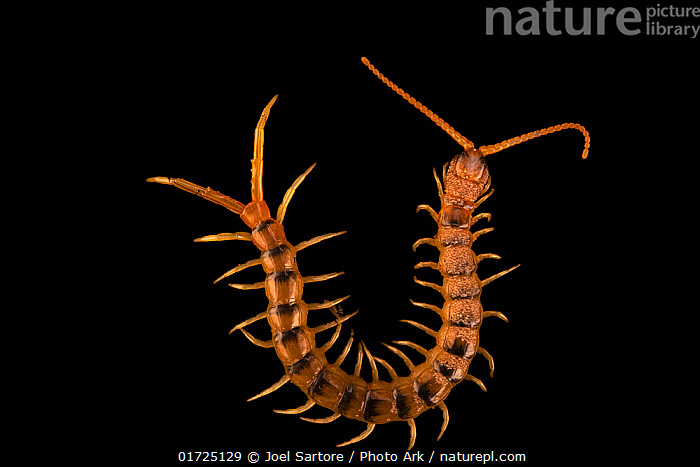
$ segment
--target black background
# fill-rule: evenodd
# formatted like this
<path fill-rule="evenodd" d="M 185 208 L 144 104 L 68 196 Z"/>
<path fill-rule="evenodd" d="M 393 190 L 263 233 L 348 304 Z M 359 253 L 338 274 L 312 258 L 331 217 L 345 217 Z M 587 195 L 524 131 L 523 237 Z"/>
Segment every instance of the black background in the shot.
<path fill-rule="evenodd" d="M 625 456 L 642 447 L 619 446 L 618 433 L 642 432 L 658 411 L 642 402 L 657 389 L 645 382 L 664 373 L 660 362 L 664 331 L 653 327 L 660 318 L 653 303 L 662 293 L 660 271 L 648 264 L 655 258 L 653 229 L 664 227 L 663 199 L 679 195 L 669 161 L 690 156 L 691 123 L 697 120 L 695 73 L 689 60 L 698 47 L 691 38 L 626 37 L 613 28 L 601 36 L 485 36 L 484 4 L 465 3 L 458 8 L 419 5 L 386 13 L 355 6 L 333 12 L 295 5 L 261 11 L 169 10 L 133 13 L 118 21 L 96 20 L 87 36 L 75 36 L 78 59 L 84 58 L 85 122 L 108 177 L 117 174 L 109 217 L 111 242 L 99 242 L 116 277 L 102 286 L 98 313 L 105 313 L 116 336 L 108 364 L 105 402 L 124 446 L 147 446 L 156 459 L 175 459 L 179 451 L 337 452 L 368 451 L 404 454 L 410 432 L 405 424 L 380 425 L 366 441 L 342 449 L 334 446 L 364 431 L 364 424 L 344 419 L 320 426 L 271 411 L 301 406 L 307 399 L 291 384 L 253 403 L 245 400 L 280 379 L 283 371 L 273 351 L 253 347 L 241 333 L 227 334 L 235 324 L 266 309 L 263 291 L 238 291 L 212 281 L 225 271 L 258 255 L 250 242 L 193 243 L 194 238 L 209 234 L 247 230 L 240 219 L 222 208 L 175 189 L 145 182 L 151 176 L 181 177 L 248 203 L 254 127 L 265 104 L 279 93 L 266 127 L 264 193 L 273 213 L 293 180 L 314 162 L 318 163 L 293 198 L 283 225 L 292 244 L 326 233 L 345 230 L 349 233 L 300 252 L 298 260 L 303 275 L 345 271 L 342 277 L 304 287 L 308 303 L 352 294 L 343 306 L 345 313 L 360 309 L 329 354 L 334 359 L 346 341 L 350 330 L 403 375 L 406 369 L 378 342 L 409 339 L 431 348 L 431 339 L 398 320 L 411 318 L 437 329 L 440 321 L 430 311 L 410 306 L 409 298 L 441 305 L 439 294 L 414 283 L 412 277 L 437 281 L 436 271 L 412 269 L 415 262 L 437 260 L 437 251 L 426 245 L 411 251 L 414 240 L 435 235 L 436 225 L 425 212 L 414 213 L 418 203 L 440 208 L 431 168 L 439 168 L 461 149 L 451 138 L 372 75 L 360 61 L 361 56 L 480 147 L 565 121 L 581 123 L 591 132 L 589 159 L 582 161 L 583 136 L 572 129 L 537 139 L 487 157 L 495 193 L 483 206 L 496 230 L 477 240 L 474 251 L 497 253 L 504 259 L 481 263 L 478 274 L 483 278 L 518 263 L 522 267 L 484 288 L 483 308 L 504 312 L 511 322 L 488 318 L 481 329 L 481 344 L 496 360 L 495 376 L 489 379 L 487 361 L 477 355 L 469 371 L 486 383 L 488 393 L 465 381 L 446 399 L 452 421 L 440 442 L 436 442 L 442 415 L 437 409 L 418 417 L 416 449 L 423 453 L 524 453 L 534 465 L 602 454 Z M 228 282 L 258 282 L 263 273 L 251 268 Z M 265 341 L 270 335 L 264 321 L 247 328 Z M 330 320 L 330 313 L 318 310 L 309 317 L 311 324 Z M 319 419 L 331 413 L 315 407 L 303 415 Z M 355 349 L 343 365 L 352 372 Z"/>

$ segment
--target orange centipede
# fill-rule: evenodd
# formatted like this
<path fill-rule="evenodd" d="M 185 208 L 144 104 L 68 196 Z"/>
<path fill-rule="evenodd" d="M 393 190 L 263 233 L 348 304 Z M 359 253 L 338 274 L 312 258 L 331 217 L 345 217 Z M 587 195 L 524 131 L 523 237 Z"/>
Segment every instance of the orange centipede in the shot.
<path fill-rule="evenodd" d="M 340 367 L 352 349 L 352 334 L 338 358 L 330 363 L 325 354 L 337 341 L 343 323 L 358 312 L 343 316 L 338 313 L 339 304 L 350 296 L 320 303 L 306 303 L 302 298 L 304 284 L 328 280 L 344 273 L 338 272 L 315 276 L 302 276 L 297 265 L 297 253 L 310 246 L 345 233 L 338 232 L 321 235 L 295 245 L 288 242 L 283 225 L 286 212 L 293 195 L 316 164 L 300 175 L 286 192 L 274 218 L 262 194 L 264 128 L 277 95 L 264 108 L 255 129 L 251 184 L 251 203 L 244 204 L 218 192 L 178 178 L 152 177 L 146 181 L 171 185 L 220 205 L 237 214 L 252 231 L 210 235 L 194 240 L 200 242 L 236 240 L 251 241 L 261 252 L 260 257 L 241 264 L 223 274 L 216 282 L 251 267 L 262 266 L 266 276 L 263 281 L 250 284 L 228 284 L 234 288 L 246 290 L 264 289 L 269 303 L 266 310 L 239 323 L 230 332 L 241 331 L 250 342 L 264 348 L 273 348 L 284 367 L 284 374 L 276 383 L 249 399 L 253 400 L 269 394 L 290 382 L 299 387 L 308 398 L 307 402 L 298 408 L 276 412 L 298 415 L 316 405 L 331 409 L 332 414 L 324 418 L 303 420 L 318 423 L 329 423 L 343 416 L 366 423 L 366 430 L 337 447 L 361 441 L 371 434 L 377 424 L 404 420 L 410 427 L 409 451 L 417 438 L 415 418 L 430 408 L 440 408 L 444 419 L 437 440 L 442 437 L 449 422 L 449 415 L 445 400 L 453 388 L 462 381 L 472 381 L 485 391 L 483 382 L 468 373 L 471 361 L 478 353 L 486 358 L 493 377 L 494 359 L 479 343 L 479 330 L 484 318 L 495 317 L 508 321 L 502 312 L 484 310 L 481 304 L 481 293 L 484 286 L 515 269 L 519 264 L 484 279 L 477 277 L 477 266 L 483 259 L 501 259 L 498 255 L 490 253 L 475 254 L 471 247 L 477 238 L 494 228 L 485 228 L 472 232 L 472 226 L 483 218 L 490 222 L 491 214 L 474 212 L 493 192 L 485 157 L 528 140 L 565 129 L 576 129 L 583 133 L 585 141 L 582 157 L 586 159 L 590 145 L 589 133 L 581 124 L 567 123 L 550 127 L 476 149 L 474 144 L 421 103 L 390 81 L 363 56 L 362 61 L 377 77 L 451 136 L 464 149 L 442 167 L 442 179 L 433 171 L 440 201 L 439 212 L 426 204 L 419 205 L 417 211 L 426 210 L 439 226 L 433 238 L 422 238 L 413 243 L 413 250 L 424 244 L 436 247 L 439 252 L 438 262 L 419 262 L 414 268 L 436 268 L 443 277 L 442 285 L 413 278 L 417 284 L 437 290 L 445 300 L 441 307 L 411 300 L 412 305 L 433 311 L 442 318 L 442 326 L 437 331 L 415 321 L 403 320 L 435 338 L 436 346 L 429 350 L 409 341 L 394 341 L 394 345 L 412 348 L 425 357 L 425 362 L 416 364 L 396 346 L 383 344 L 405 363 L 411 373 L 401 377 L 388 362 L 371 354 L 366 345 L 359 343 L 354 373 L 350 374 Z M 308 310 L 330 309 L 336 317 L 332 322 L 315 327 L 308 327 Z M 257 339 L 245 329 L 249 324 L 267 319 L 272 334 L 268 340 Z M 315 334 L 334 328 L 333 336 L 322 346 L 316 346 Z M 372 382 L 367 382 L 360 375 L 364 354 L 372 370 Z M 377 363 L 385 368 L 392 378 L 387 382 L 379 379 Z"/>

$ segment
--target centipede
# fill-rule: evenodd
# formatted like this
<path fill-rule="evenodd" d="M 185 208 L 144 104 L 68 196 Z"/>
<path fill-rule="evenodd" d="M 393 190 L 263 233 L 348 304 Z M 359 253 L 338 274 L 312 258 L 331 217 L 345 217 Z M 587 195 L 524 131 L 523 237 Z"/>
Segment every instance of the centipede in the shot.
<path fill-rule="evenodd" d="M 400 320 L 435 338 L 435 347 L 427 349 L 411 341 L 394 341 L 382 344 L 407 366 L 409 374 L 401 377 L 388 361 L 372 354 L 363 342 L 358 342 L 354 370 L 350 373 L 341 367 L 353 348 L 354 332 L 333 362 L 326 355 L 339 338 L 343 323 L 359 313 L 342 314 L 340 306 L 350 295 L 320 303 L 306 303 L 303 298 L 304 285 L 337 278 L 343 271 L 305 277 L 298 269 L 297 254 L 314 245 L 346 233 L 342 231 L 320 235 L 292 246 L 287 239 L 284 224 L 287 209 L 296 191 L 316 165 L 312 165 L 295 180 L 286 192 L 273 218 L 263 194 L 263 163 L 264 129 L 277 95 L 265 106 L 255 127 L 253 157 L 251 161 L 251 201 L 245 204 L 219 192 L 179 178 L 156 176 L 145 181 L 172 186 L 217 204 L 238 215 L 250 231 L 214 234 L 198 238 L 194 242 L 249 241 L 261 252 L 259 257 L 238 265 L 216 279 L 215 284 L 247 268 L 262 267 L 265 280 L 249 284 L 229 283 L 230 287 L 242 290 L 264 290 L 268 303 L 265 310 L 236 324 L 229 333 L 240 332 L 255 346 L 274 350 L 283 367 L 283 374 L 277 382 L 247 400 L 251 401 L 270 394 L 289 382 L 298 387 L 308 400 L 297 408 L 274 411 L 283 414 L 300 414 L 314 406 L 326 408 L 332 413 L 324 418 L 300 418 L 308 422 L 326 424 L 343 417 L 364 423 L 364 430 L 336 447 L 346 446 L 366 439 L 378 424 L 405 422 L 409 427 L 409 450 L 413 448 L 417 434 L 415 418 L 430 409 L 440 409 L 443 421 L 436 440 L 442 438 L 450 419 L 445 399 L 460 382 L 469 381 L 486 391 L 485 383 L 467 371 L 477 354 L 486 359 L 492 377 L 494 373 L 494 358 L 481 345 L 479 333 L 484 319 L 494 317 L 509 322 L 502 312 L 484 310 L 481 300 L 482 288 L 518 268 L 519 264 L 480 280 L 476 272 L 482 260 L 502 258 L 494 253 L 475 254 L 472 246 L 478 238 L 494 228 L 473 229 L 479 221 L 491 222 L 491 213 L 476 211 L 494 192 L 485 158 L 515 145 L 565 129 L 575 129 L 582 133 L 585 141 L 582 158 L 586 159 L 590 146 L 590 134 L 581 124 L 569 123 L 552 126 L 479 148 L 433 112 L 387 78 L 366 57 L 360 60 L 376 77 L 427 117 L 459 144 L 461 151 L 442 166 L 441 178 L 433 167 L 440 205 L 437 210 L 427 204 L 418 205 L 416 212 L 426 211 L 437 224 L 437 232 L 432 238 L 419 238 L 413 245 L 413 251 L 423 244 L 437 249 L 437 260 L 417 262 L 415 269 L 432 268 L 443 276 L 440 284 L 413 278 L 418 285 L 434 289 L 443 297 L 441 306 L 408 299 L 412 305 L 438 314 L 443 324 L 436 330 L 412 320 Z M 329 309 L 334 318 L 328 323 L 312 327 L 308 325 L 308 313 Z M 245 327 L 266 319 L 271 333 L 268 339 L 255 338 Z M 333 329 L 333 334 L 323 345 L 316 345 L 316 334 Z M 400 348 L 411 348 L 425 359 L 415 363 Z M 371 369 L 371 380 L 367 381 L 360 375 L 365 358 Z M 389 374 L 390 382 L 379 379 L 379 366 Z"/>

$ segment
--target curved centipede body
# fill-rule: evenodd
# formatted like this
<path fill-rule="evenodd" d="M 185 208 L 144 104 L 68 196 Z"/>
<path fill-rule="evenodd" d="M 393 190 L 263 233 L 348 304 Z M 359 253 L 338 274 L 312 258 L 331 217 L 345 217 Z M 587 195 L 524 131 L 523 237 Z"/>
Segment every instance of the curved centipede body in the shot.
<path fill-rule="evenodd" d="M 477 276 L 477 266 L 483 259 L 500 259 L 497 255 L 489 253 L 476 254 L 472 249 L 473 241 L 493 228 L 473 231 L 472 227 L 480 220 L 492 218 L 489 213 L 475 214 L 475 210 L 491 195 L 491 180 L 485 156 L 536 137 L 567 128 L 580 130 L 585 136 L 584 159 L 590 145 L 589 133 L 579 124 L 563 124 L 526 134 L 497 144 L 478 148 L 436 115 L 385 77 L 363 56 L 362 61 L 375 75 L 455 139 L 463 150 L 442 167 L 442 181 L 434 170 L 440 201 L 439 212 L 426 204 L 418 206 L 418 211 L 425 209 L 438 224 L 437 234 L 432 238 L 423 238 L 416 241 L 413 248 L 424 244 L 436 247 L 439 253 L 437 262 L 419 262 L 415 268 L 434 268 L 443 276 L 442 285 L 415 279 L 418 284 L 438 290 L 444 299 L 442 306 L 411 301 L 414 305 L 433 311 L 441 317 L 442 325 L 437 331 L 416 322 L 403 320 L 435 338 L 435 346 L 429 350 L 408 341 L 395 341 L 396 345 L 408 346 L 425 356 L 425 362 L 414 364 L 398 347 L 383 344 L 405 363 L 411 373 L 401 377 L 388 362 L 372 355 L 363 343 L 359 344 L 354 373 L 348 373 L 341 366 L 353 346 L 352 335 L 338 358 L 331 363 L 325 354 L 339 337 L 342 323 L 358 312 L 343 316 L 337 313 L 338 306 L 346 297 L 320 303 L 307 303 L 302 299 L 304 284 L 338 277 L 342 272 L 313 276 L 303 276 L 297 265 L 297 253 L 319 242 L 344 233 L 339 232 L 322 235 L 296 245 L 287 240 L 283 224 L 287 208 L 296 190 L 315 165 L 298 177 L 286 193 L 274 219 L 264 198 L 262 186 L 264 127 L 277 96 L 273 97 L 263 111 L 255 130 L 250 203 L 244 204 L 218 192 L 178 178 L 154 177 L 146 181 L 174 186 L 218 204 L 239 215 L 251 231 L 210 235 L 194 240 L 200 242 L 235 240 L 250 241 L 260 250 L 260 257 L 239 265 L 219 277 L 217 282 L 247 268 L 261 266 L 266 274 L 264 281 L 251 284 L 228 284 L 237 289 L 264 289 L 268 302 L 267 309 L 235 326 L 230 332 L 241 331 L 254 345 L 273 349 L 284 367 L 284 374 L 276 383 L 249 399 L 256 399 L 272 392 L 289 382 L 299 387 L 309 400 L 303 405 L 280 413 L 299 414 L 317 404 L 330 410 L 332 415 L 319 419 L 302 419 L 317 423 L 329 423 L 342 416 L 367 423 L 365 430 L 357 436 L 339 445 L 343 446 L 365 439 L 377 424 L 405 421 L 410 427 L 409 450 L 416 438 L 415 418 L 428 409 L 439 407 L 444 417 L 439 440 L 450 421 L 445 400 L 455 386 L 466 379 L 486 390 L 482 381 L 467 373 L 471 362 L 478 353 L 486 358 L 493 376 L 494 362 L 490 354 L 480 346 L 479 331 L 484 318 L 495 317 L 508 321 L 501 312 L 482 310 L 481 290 L 492 281 L 515 269 L 517 265 L 484 279 Z M 307 325 L 309 311 L 329 308 L 337 318 L 330 323 L 314 327 Z M 260 340 L 245 330 L 248 325 L 266 319 L 271 329 L 270 340 Z M 364 354 L 372 368 L 372 380 L 367 382 L 360 375 Z M 322 346 L 316 346 L 316 334 L 334 328 L 333 336 Z M 389 382 L 379 380 L 377 362 L 386 369 L 391 377 Z"/>

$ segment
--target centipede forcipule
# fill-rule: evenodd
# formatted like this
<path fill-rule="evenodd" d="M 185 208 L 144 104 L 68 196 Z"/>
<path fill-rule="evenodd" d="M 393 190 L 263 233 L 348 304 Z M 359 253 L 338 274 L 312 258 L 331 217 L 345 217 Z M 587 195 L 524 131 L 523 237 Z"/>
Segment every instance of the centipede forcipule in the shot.
<path fill-rule="evenodd" d="M 342 316 L 334 313 L 336 319 L 326 324 L 310 328 L 307 321 L 309 310 L 333 309 L 349 296 L 319 303 L 307 303 L 302 299 L 304 284 L 328 280 L 343 274 L 339 272 L 304 277 L 297 266 L 297 252 L 346 232 L 328 233 L 294 245 L 288 242 L 283 225 L 287 209 L 296 190 L 316 165 L 310 167 L 298 177 L 287 191 L 274 217 L 264 199 L 262 187 L 264 128 L 277 95 L 265 107 L 255 129 L 254 154 L 252 161 L 251 203 L 245 204 L 215 191 L 178 178 L 152 177 L 146 181 L 174 186 L 220 205 L 237 214 L 252 231 L 210 235 L 194 240 L 201 242 L 236 240 L 251 241 L 261 251 L 261 256 L 241 264 L 223 274 L 218 281 L 249 268 L 262 266 L 266 276 L 264 280 L 250 284 L 228 284 L 235 288 L 245 290 L 264 289 L 268 302 L 267 309 L 247 318 L 235 326 L 230 332 L 240 331 L 256 346 L 274 349 L 285 370 L 276 383 L 249 399 L 253 400 L 271 393 L 290 382 L 299 387 L 308 399 L 304 405 L 280 413 L 299 414 L 316 405 L 332 410 L 329 416 L 316 419 L 302 418 L 313 423 L 329 423 L 343 416 L 364 422 L 367 426 L 360 434 L 337 446 L 342 446 L 364 440 L 378 424 L 404 420 L 409 426 L 409 450 L 413 447 L 416 437 L 416 417 L 431 408 L 439 408 L 444 416 L 438 440 L 449 424 L 449 415 L 445 400 L 455 385 L 467 379 L 485 390 L 485 384 L 467 372 L 472 359 L 478 354 L 485 358 L 493 375 L 494 359 L 480 344 L 479 331 L 483 318 L 496 317 L 508 321 L 501 312 L 482 310 L 481 288 L 518 267 L 514 266 L 482 280 L 476 274 L 478 264 L 485 259 L 501 259 L 493 253 L 474 254 L 472 247 L 474 240 L 493 229 L 485 228 L 472 232 L 472 226 L 481 220 L 491 221 L 491 214 L 474 212 L 491 194 L 491 179 L 484 157 L 530 139 L 565 129 L 577 129 L 585 136 L 583 158 L 587 156 L 590 139 L 583 125 L 570 123 L 554 126 L 479 148 L 419 102 L 392 83 L 363 57 L 362 62 L 387 85 L 423 113 L 453 138 L 464 150 L 442 167 L 442 178 L 433 170 L 440 200 L 439 212 L 426 204 L 418 205 L 418 211 L 425 210 L 439 224 L 435 237 L 418 239 L 413 246 L 430 245 L 439 249 L 438 262 L 420 262 L 414 267 L 436 269 L 443 277 L 442 285 L 416 279 L 417 284 L 437 290 L 445 298 L 442 306 L 410 300 L 413 305 L 438 313 L 443 324 L 437 331 L 414 321 L 403 320 L 435 338 L 436 346 L 429 350 L 410 341 L 395 341 L 393 345 L 383 344 L 406 364 L 410 373 L 403 377 L 385 360 L 373 355 L 363 343 L 359 343 L 354 371 L 348 374 L 341 366 L 352 349 L 352 335 L 336 360 L 330 362 L 325 355 L 338 339 L 342 324 L 358 312 Z M 266 319 L 271 329 L 270 339 L 255 337 L 245 329 L 248 325 Z M 415 364 L 398 346 L 411 348 L 426 357 L 424 362 Z M 333 329 L 332 337 L 322 346 L 316 346 L 315 334 Z M 366 382 L 360 374 L 365 357 L 372 369 L 372 381 Z M 378 364 L 385 368 L 391 377 L 389 382 L 379 380 Z"/>

